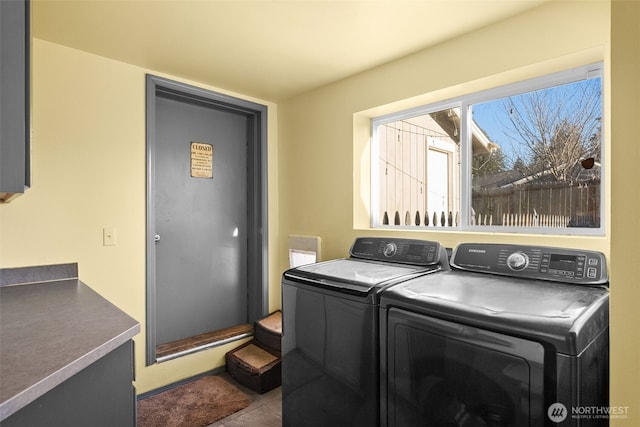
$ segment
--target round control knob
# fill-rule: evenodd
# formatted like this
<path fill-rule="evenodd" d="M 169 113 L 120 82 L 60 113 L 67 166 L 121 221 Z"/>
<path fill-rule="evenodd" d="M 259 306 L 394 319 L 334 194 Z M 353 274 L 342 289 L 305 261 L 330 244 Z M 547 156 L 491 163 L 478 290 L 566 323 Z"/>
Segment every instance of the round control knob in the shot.
<path fill-rule="evenodd" d="M 510 254 L 506 261 L 509 268 L 514 271 L 522 271 L 528 266 L 529 260 L 528 256 L 524 253 L 520 252 L 517 252 Z"/>
<path fill-rule="evenodd" d="M 395 255 L 397 251 L 397 246 L 395 243 L 391 242 L 384 246 L 383 253 L 385 257 L 391 257 Z"/>

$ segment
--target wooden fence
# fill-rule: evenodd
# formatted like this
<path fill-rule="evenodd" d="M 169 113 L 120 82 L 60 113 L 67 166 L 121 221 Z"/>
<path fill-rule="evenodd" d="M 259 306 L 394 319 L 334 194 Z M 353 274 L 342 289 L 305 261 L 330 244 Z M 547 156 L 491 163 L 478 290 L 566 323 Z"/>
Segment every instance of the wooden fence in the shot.
<path fill-rule="evenodd" d="M 551 228 L 574 227 L 584 227 L 591 228 L 600 226 L 600 180 L 593 180 L 588 182 L 574 183 L 562 183 L 558 182 L 550 183 L 529 184 L 504 188 L 483 188 L 473 189 L 472 196 L 474 216 L 483 218 L 476 221 L 476 225 L 497 225 L 511 227 L 540 227 Z M 487 216 L 491 224 L 486 224 Z"/>
<path fill-rule="evenodd" d="M 458 225 L 458 214 L 456 213 L 454 222 L 454 216 L 452 212 L 447 213 L 443 211 L 439 213 L 435 212 L 430 213 L 428 212 L 421 213 L 419 210 L 414 213 L 407 211 L 405 212 L 404 216 L 401 216 L 400 212 L 396 211 L 391 220 L 388 212 L 385 211 L 383 215 L 382 225 L 411 226 L 453 227 Z"/>
<path fill-rule="evenodd" d="M 499 221 L 494 221 L 494 214 L 486 214 L 479 213 L 472 216 L 470 225 L 485 226 L 526 227 L 559 228 L 570 227 L 592 227 L 600 222 L 595 218 L 582 216 L 578 217 L 573 217 L 565 215 L 538 214 L 536 213 L 521 214 L 515 213 L 504 213 Z M 390 224 L 388 212 L 384 213 L 382 225 L 408 226 L 425 227 L 457 227 L 459 224 L 459 214 L 450 212 L 431 213 L 427 212 L 423 215 L 417 210 L 414 215 L 410 211 L 405 212 L 404 218 L 396 211 L 392 222 Z"/>
<path fill-rule="evenodd" d="M 556 228 L 575 227 L 595 228 L 600 226 L 600 180 L 579 184 L 555 183 L 535 185 L 517 186 L 506 188 L 486 188 L 473 190 L 473 213 L 470 225 L 487 226 Z M 395 211 L 391 215 L 385 210 L 382 221 L 383 225 L 427 227 L 457 227 L 459 223 L 459 213 L 449 212 L 426 212 Z"/>

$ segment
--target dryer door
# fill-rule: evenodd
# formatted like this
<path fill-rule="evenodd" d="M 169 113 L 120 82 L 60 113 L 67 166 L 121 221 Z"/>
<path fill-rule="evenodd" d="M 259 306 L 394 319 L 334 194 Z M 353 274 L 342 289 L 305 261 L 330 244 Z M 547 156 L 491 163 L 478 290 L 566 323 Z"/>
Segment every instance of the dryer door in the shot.
<path fill-rule="evenodd" d="M 406 426 L 411 425 L 434 426 L 464 425 L 475 426 L 544 426 L 543 375 L 544 348 L 538 343 L 392 308 L 388 311 L 386 352 L 387 385 L 383 389 L 382 413 L 389 426 Z"/>

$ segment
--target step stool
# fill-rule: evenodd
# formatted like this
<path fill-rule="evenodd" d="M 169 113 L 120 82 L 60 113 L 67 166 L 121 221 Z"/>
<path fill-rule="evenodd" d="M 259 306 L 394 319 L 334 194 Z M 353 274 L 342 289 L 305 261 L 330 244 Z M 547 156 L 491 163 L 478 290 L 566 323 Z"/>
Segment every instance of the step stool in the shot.
<path fill-rule="evenodd" d="M 264 318 L 255 322 L 254 331 L 255 338 L 260 344 L 264 348 L 279 354 L 281 353 L 282 323 L 282 316 L 281 311 L 275 311 L 275 312 Z"/>
<path fill-rule="evenodd" d="M 281 385 L 281 332 L 282 328 L 280 311 L 276 311 L 270 315 L 254 323 L 254 339 L 225 354 L 226 365 L 229 375 L 241 384 L 254 391 L 261 394 Z"/>

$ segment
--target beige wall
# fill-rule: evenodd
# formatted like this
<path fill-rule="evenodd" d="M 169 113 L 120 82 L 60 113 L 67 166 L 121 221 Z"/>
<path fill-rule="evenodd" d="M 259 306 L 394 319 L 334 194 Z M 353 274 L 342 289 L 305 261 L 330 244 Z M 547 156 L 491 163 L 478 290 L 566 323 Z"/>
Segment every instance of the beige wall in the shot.
<path fill-rule="evenodd" d="M 640 193 L 634 185 L 638 180 L 640 117 L 638 78 L 640 74 L 639 42 L 640 10 L 636 1 L 614 1 L 612 13 L 608 1 L 555 1 L 528 13 L 276 105 L 244 97 L 269 106 L 269 197 L 270 309 L 280 306 L 279 276 L 287 264 L 286 239 L 291 233 L 322 236 L 323 259 L 343 256 L 356 235 L 390 234 L 438 240 L 449 246 L 465 241 L 511 241 L 591 248 L 603 251 L 609 258 L 612 281 L 611 297 L 612 405 L 630 406 L 630 419 L 614 421 L 612 426 L 640 424 L 640 331 L 639 288 L 635 271 L 640 235 L 639 215 Z M 606 88 L 605 122 L 608 145 L 605 164 L 608 182 L 607 236 L 592 238 L 495 235 L 449 232 L 378 232 L 368 229 L 368 117 L 394 109 L 404 108 L 600 60 L 605 60 Z M 136 338 L 137 389 L 140 393 L 221 365 L 226 348 L 215 349 L 151 367 L 144 367 L 145 273 L 145 184 L 144 75 L 147 70 L 41 41 L 34 40 L 32 150 L 33 188 L 10 204 L 0 206 L 0 268 L 78 261 L 81 279 L 142 323 L 143 332 Z M 117 227 L 118 246 L 102 247 L 102 227 Z"/>
<path fill-rule="evenodd" d="M 640 246 L 640 191 L 638 187 L 640 168 L 640 146 L 639 142 L 640 128 L 640 10 L 640 1 L 617 1 L 612 2 L 611 73 L 612 86 L 611 95 L 611 138 L 612 142 L 611 163 L 611 248 L 609 262 L 611 273 L 611 402 L 630 407 L 631 419 L 626 422 L 612 423 L 612 425 L 640 426 L 640 311 L 637 306 L 640 299 L 640 285 L 638 277 Z"/>
<path fill-rule="evenodd" d="M 288 233 L 315 235 L 322 237 L 323 259 L 345 256 L 350 244 L 357 235 L 393 235 L 437 240 L 451 247 L 464 241 L 510 242 L 587 248 L 601 251 L 608 255 L 612 280 L 611 352 L 612 370 L 611 389 L 612 405 L 629 406 L 629 419 L 612 420 L 611 425 L 636 425 L 640 423 L 638 326 L 640 318 L 636 304 L 640 300 L 633 259 L 638 254 L 638 212 L 640 205 L 637 187 L 628 184 L 638 181 L 638 95 L 638 2 L 614 2 L 614 26 L 611 20 L 611 5 L 606 1 L 556 1 L 514 18 L 458 38 L 383 66 L 280 103 L 280 243 L 284 249 Z M 547 236 L 425 231 L 377 231 L 369 229 L 369 119 L 374 116 L 489 88 L 602 60 L 605 67 L 605 165 L 607 200 L 606 237 Z M 611 57 L 611 39 L 621 44 Z M 619 81 L 611 88 L 610 67 Z M 633 53 L 628 51 L 628 37 L 635 42 Z"/>
<path fill-rule="evenodd" d="M 401 234 L 406 237 L 429 238 L 451 246 L 463 241 L 524 241 L 530 243 L 586 247 L 609 253 L 609 237 L 546 237 L 542 236 L 425 231 L 383 232 L 369 229 L 369 153 L 370 117 L 489 88 L 582 65 L 605 60 L 605 75 L 609 66 L 609 6 L 607 2 L 552 2 L 525 14 L 444 43 L 410 56 L 286 101 L 279 104 L 280 159 L 280 203 L 281 245 L 284 249 L 286 234 L 309 234 L 322 236 L 323 259 L 344 256 L 354 237 L 363 234 Z M 608 101 L 604 112 L 609 112 Z M 609 80 L 604 78 L 607 89 Z"/>
<path fill-rule="evenodd" d="M 224 353 L 234 346 L 228 345 L 145 368 L 145 189 L 145 73 L 151 71 L 36 39 L 33 43 L 32 129 L 32 188 L 9 204 L 0 205 L 0 267 L 10 267 L 78 262 L 80 279 L 141 323 L 142 331 L 136 338 L 136 386 L 139 393 L 224 365 Z M 270 234 L 277 236 L 277 109 L 274 104 L 226 92 L 224 93 L 268 105 Z M 272 257 L 269 305 L 272 311 L 280 307 L 280 290 L 276 259 Z M 102 246 L 102 227 L 116 227 L 117 246 Z M 277 253 L 277 238 L 271 241 L 270 252 Z M 217 88 L 198 86 L 223 92 Z"/>

